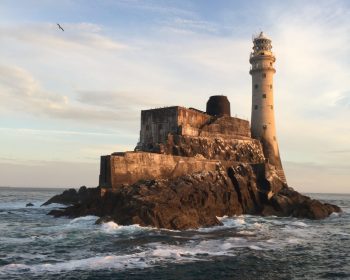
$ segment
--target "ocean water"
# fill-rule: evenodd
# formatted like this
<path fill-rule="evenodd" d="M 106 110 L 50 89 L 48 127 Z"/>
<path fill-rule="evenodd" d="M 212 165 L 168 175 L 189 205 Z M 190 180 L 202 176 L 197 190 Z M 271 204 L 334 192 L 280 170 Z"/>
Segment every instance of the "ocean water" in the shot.
<path fill-rule="evenodd" d="M 223 226 L 183 231 L 173 231 L 141 227 L 137 225 L 121 226 L 111 222 L 95 226 L 96 217 L 90 216 L 73 219 L 57 218 L 45 215 L 51 210 L 61 205 L 39 206 L 49 198 L 63 190 L 53 189 L 34 189 L 0 188 L 0 279 L 191 279 L 350 279 L 350 194 L 310 194 L 311 197 L 339 205 L 343 210 L 343 214 L 332 214 L 329 218 L 319 221 L 292 218 L 262 217 L 244 215 L 231 218 L 222 217 Z M 32 202 L 35 207 L 24 207 L 27 202 Z"/>

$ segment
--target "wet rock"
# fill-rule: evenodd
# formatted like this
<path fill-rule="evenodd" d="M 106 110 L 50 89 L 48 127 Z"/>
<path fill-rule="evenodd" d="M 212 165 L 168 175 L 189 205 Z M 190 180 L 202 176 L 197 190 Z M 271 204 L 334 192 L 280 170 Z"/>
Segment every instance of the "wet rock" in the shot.
<path fill-rule="evenodd" d="M 323 203 L 319 201 L 303 195 L 288 187 L 284 187 L 280 192 L 276 194 L 271 198 L 270 202 L 276 214 L 280 216 L 291 216 L 299 218 L 319 219 L 323 219 L 327 217 L 334 212 L 341 212 L 341 210 L 338 206 L 326 203 Z"/>
<path fill-rule="evenodd" d="M 222 224 L 216 217 L 245 214 L 291 216 L 303 218 L 318 219 L 325 218 L 333 212 L 341 212 L 340 208 L 336 206 L 322 203 L 300 194 L 287 186 L 276 177 L 272 176 L 265 177 L 268 172 L 259 172 L 264 169 L 246 164 L 237 164 L 224 169 L 220 166 L 216 172 L 205 171 L 166 180 L 143 180 L 131 185 L 124 185 L 116 189 L 102 189 L 98 188 L 86 189 L 76 192 L 71 192 L 75 198 L 76 203 L 64 209 L 52 210 L 49 214 L 56 217 L 65 216 L 73 218 L 88 215 L 95 215 L 101 217 L 96 223 L 113 221 L 121 225 L 137 224 L 144 226 L 181 230 L 193 228 L 214 226 Z M 62 199 L 57 196 L 51 201 L 67 201 L 67 193 L 63 192 Z"/>
<path fill-rule="evenodd" d="M 76 190 L 72 188 L 72 189 L 65 190 L 62 194 L 54 196 L 40 206 L 45 206 L 50 204 L 53 203 L 68 205 L 76 203 L 79 201 L 79 197 L 78 194 Z"/>
<path fill-rule="evenodd" d="M 72 188 L 64 191 L 62 194 L 54 196 L 40 206 L 45 206 L 54 203 L 66 205 L 71 205 L 80 202 L 86 197 L 88 196 L 88 191 L 89 189 L 85 186 L 81 186 L 78 191 L 77 190 Z"/>
<path fill-rule="evenodd" d="M 33 207 L 35 205 L 31 203 L 27 203 L 26 206 L 27 207 Z"/>

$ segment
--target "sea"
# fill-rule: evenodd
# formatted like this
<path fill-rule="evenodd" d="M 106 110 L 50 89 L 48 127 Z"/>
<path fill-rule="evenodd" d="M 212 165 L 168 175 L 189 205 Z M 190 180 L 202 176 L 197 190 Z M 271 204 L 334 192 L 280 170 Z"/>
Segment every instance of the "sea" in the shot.
<path fill-rule="evenodd" d="M 25 188 L 0 188 L 0 279 L 166 279 L 320 279 L 350 279 L 350 194 L 307 194 L 311 197 L 340 206 L 344 212 L 340 214 L 334 214 L 323 220 L 315 220 L 244 215 L 232 217 L 221 217 L 222 226 L 181 231 L 165 230 L 135 225 L 123 226 L 110 222 L 95 226 L 96 216 L 87 216 L 74 219 L 50 217 L 46 213 L 63 206 L 58 204 L 42 207 L 40 205 L 54 195 L 64 191 L 59 189 Z M 26 203 L 33 203 L 34 207 L 26 207 Z"/>

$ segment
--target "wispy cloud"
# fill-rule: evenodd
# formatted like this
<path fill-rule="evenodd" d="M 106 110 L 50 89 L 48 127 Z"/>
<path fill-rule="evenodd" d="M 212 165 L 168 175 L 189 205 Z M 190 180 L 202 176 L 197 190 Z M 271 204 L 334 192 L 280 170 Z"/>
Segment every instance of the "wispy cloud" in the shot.
<path fill-rule="evenodd" d="M 25 112 L 29 112 L 38 115 L 44 115 L 56 118 L 71 119 L 76 120 L 97 121 L 101 120 L 108 121 L 113 121 L 117 120 L 122 121 L 134 120 L 138 117 L 134 114 L 127 114 L 114 110 L 109 109 L 106 107 L 100 108 L 84 106 L 73 101 L 68 96 L 57 93 L 54 93 L 46 90 L 41 87 L 40 83 L 35 80 L 28 72 L 23 69 L 18 67 L 0 66 L 0 94 L 2 97 L 3 104 L 7 104 L 9 107 L 2 107 L 2 110 L 19 110 Z"/>
<path fill-rule="evenodd" d="M 102 34 L 102 27 L 98 25 L 90 23 L 79 23 L 75 24 L 71 23 L 60 23 L 66 31 L 62 32 L 55 23 L 39 24 L 0 26 L 0 34 L 1 38 L 9 40 L 17 40 L 23 43 L 35 45 L 41 48 L 46 48 L 60 50 L 65 49 L 69 49 L 69 51 L 77 51 L 89 48 L 95 49 L 115 51 L 124 50 L 128 49 L 128 46 L 123 43 L 114 40 Z"/>

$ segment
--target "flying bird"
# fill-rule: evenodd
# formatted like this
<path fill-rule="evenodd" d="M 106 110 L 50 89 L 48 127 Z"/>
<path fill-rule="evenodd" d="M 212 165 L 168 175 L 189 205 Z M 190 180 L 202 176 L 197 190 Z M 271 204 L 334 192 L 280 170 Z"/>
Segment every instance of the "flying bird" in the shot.
<path fill-rule="evenodd" d="M 61 25 L 57 23 L 57 25 L 59 28 L 60 29 L 63 31 L 65 30 L 60 26 Z"/>

